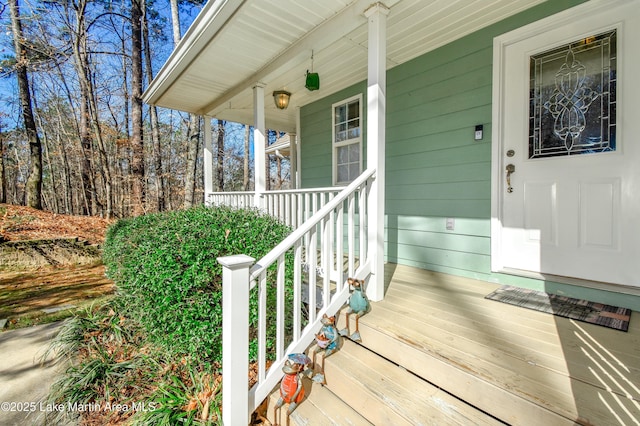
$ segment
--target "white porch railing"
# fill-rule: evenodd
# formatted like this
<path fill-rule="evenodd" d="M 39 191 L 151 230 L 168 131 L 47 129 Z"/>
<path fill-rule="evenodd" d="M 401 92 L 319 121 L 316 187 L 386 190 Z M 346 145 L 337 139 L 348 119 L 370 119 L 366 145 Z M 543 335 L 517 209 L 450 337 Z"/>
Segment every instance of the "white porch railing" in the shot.
<path fill-rule="evenodd" d="M 205 200 L 209 206 L 225 206 L 241 208 L 251 208 L 254 204 L 254 192 L 246 191 L 239 191 L 235 192 L 215 192 L 206 194 Z"/>
<path fill-rule="evenodd" d="M 346 277 L 367 278 L 371 269 L 367 251 L 367 228 L 366 217 L 368 195 L 376 170 L 367 170 L 353 182 L 336 195 L 326 193 L 324 203 L 308 220 L 298 223 L 297 229 L 254 265 L 254 259 L 245 255 L 218 258 L 223 267 L 223 421 L 225 425 L 247 425 L 252 412 L 269 394 L 283 376 L 282 367 L 288 354 L 304 351 L 312 342 L 321 325 L 322 314 L 334 315 L 349 297 L 349 288 L 346 284 Z M 249 390 L 247 368 L 249 361 L 249 307 L 250 291 L 256 286 L 259 305 L 257 337 L 258 341 L 258 382 Z M 275 348 L 267 356 L 267 315 L 274 313 L 268 309 L 275 309 Z M 293 303 L 285 307 L 285 290 L 288 286 L 292 288 Z M 303 287 L 308 293 L 306 316 L 303 301 Z M 270 276 L 275 275 L 275 285 L 268 283 L 268 271 L 273 266 Z M 285 201 L 293 191 L 278 191 Z M 267 306 L 267 299 L 275 300 L 275 306 Z M 267 358 L 274 360 L 267 370 Z M 308 199 L 303 205 L 315 205 Z M 294 259 L 287 266 L 287 257 Z M 269 295 L 273 291 L 277 292 L 275 298 Z M 293 264 L 293 271 L 286 271 Z"/>
<path fill-rule="evenodd" d="M 325 205 L 329 201 L 344 188 L 329 187 L 331 188 L 318 188 L 268 191 L 263 194 L 264 198 L 264 207 L 267 213 L 279 219 L 284 223 L 294 229 L 297 228 Z"/>
<path fill-rule="evenodd" d="M 261 194 L 263 201 L 263 207 L 266 213 L 277 218 L 287 225 L 295 229 L 314 214 L 343 189 L 343 187 L 329 187 L 327 188 L 319 188 L 267 191 Z M 248 208 L 254 205 L 254 192 L 250 191 L 240 192 L 218 192 L 206 194 L 209 205 L 217 206 L 222 205 L 231 207 Z"/>

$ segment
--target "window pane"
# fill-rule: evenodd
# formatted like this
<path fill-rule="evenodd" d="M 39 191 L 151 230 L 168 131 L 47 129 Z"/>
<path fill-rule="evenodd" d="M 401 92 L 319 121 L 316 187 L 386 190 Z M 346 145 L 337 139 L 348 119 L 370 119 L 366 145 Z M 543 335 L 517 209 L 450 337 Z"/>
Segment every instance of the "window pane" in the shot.
<path fill-rule="evenodd" d="M 348 182 L 349 178 L 348 174 L 349 172 L 348 165 L 338 165 L 337 168 L 337 181 L 341 183 Z"/>
<path fill-rule="evenodd" d="M 350 103 L 349 102 L 348 109 L 348 119 L 360 118 L 359 117 L 359 100 L 358 100 Z"/>
<path fill-rule="evenodd" d="M 336 124 L 344 122 L 347 120 L 346 111 L 346 105 L 341 105 L 335 108 L 335 122 Z"/>
<path fill-rule="evenodd" d="M 335 129 L 336 134 L 335 135 L 335 142 L 340 142 L 347 139 L 347 125 L 343 123 L 336 126 Z"/>
<path fill-rule="evenodd" d="M 350 139 L 357 138 L 360 136 L 359 118 L 355 120 L 353 120 L 349 121 L 348 126 L 349 130 L 348 132 L 348 136 Z"/>
<path fill-rule="evenodd" d="M 616 151 L 616 82 L 617 78 L 616 61 L 616 30 L 610 32 L 583 39 L 546 52 L 531 56 L 530 67 L 529 158 L 536 158 Z"/>
<path fill-rule="evenodd" d="M 349 167 L 349 181 L 352 181 L 358 177 L 359 173 L 359 164 L 357 163 L 353 164 L 350 164 Z"/>
<path fill-rule="evenodd" d="M 352 162 L 359 162 L 360 156 L 359 144 L 355 143 L 357 144 L 352 144 L 348 146 L 349 152 L 349 161 Z"/>
<path fill-rule="evenodd" d="M 345 146 L 343 147 L 338 147 L 337 150 L 337 158 L 338 156 L 337 162 L 340 166 L 340 164 L 344 164 L 349 162 L 349 146 Z"/>

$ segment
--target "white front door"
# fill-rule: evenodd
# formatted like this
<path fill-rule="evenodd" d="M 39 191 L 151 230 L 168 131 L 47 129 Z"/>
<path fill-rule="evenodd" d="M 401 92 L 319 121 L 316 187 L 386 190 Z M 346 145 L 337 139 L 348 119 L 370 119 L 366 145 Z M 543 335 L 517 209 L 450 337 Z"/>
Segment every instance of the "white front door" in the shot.
<path fill-rule="evenodd" d="M 640 82 L 640 0 L 593 0 L 585 4 L 497 38 L 494 43 L 494 103 L 492 225 L 492 270 L 526 275 L 547 274 L 640 287 Z"/>

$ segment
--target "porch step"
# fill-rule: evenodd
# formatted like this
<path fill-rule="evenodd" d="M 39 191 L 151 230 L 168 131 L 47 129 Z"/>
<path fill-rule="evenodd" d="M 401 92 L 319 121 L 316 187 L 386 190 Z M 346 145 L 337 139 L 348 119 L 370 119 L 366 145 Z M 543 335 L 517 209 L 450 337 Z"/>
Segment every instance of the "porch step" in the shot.
<path fill-rule="evenodd" d="M 312 383 L 310 379 L 305 379 L 304 384 L 306 397 L 299 405 L 291 415 L 289 424 L 294 425 L 307 426 L 311 425 L 326 426 L 340 426 L 344 425 L 363 426 L 371 426 L 371 423 L 368 421 L 347 404 L 325 387 L 318 384 Z M 279 391 L 277 388 L 271 395 L 268 402 L 266 417 L 273 425 L 287 425 L 286 414 L 288 406 L 285 404 L 278 412 L 276 417 L 274 417 L 274 407 L 279 397 Z"/>
<path fill-rule="evenodd" d="M 425 395 L 425 399 L 434 400 L 431 405 L 436 412 L 429 415 L 446 415 L 440 421 L 432 421 L 430 416 L 427 423 L 452 425 L 463 424 L 485 425 L 528 424 L 535 419 L 535 423 L 562 426 L 574 426 L 575 422 L 497 386 L 488 380 L 479 377 L 470 370 L 471 367 L 460 363 L 428 348 L 428 343 L 422 341 L 422 334 L 416 335 L 397 333 L 378 327 L 379 319 L 374 321 L 372 317 L 384 315 L 384 324 L 393 324 L 397 321 L 407 321 L 402 315 L 390 316 L 393 312 L 381 313 L 374 305 L 373 311 L 360 319 L 359 330 L 362 337 L 362 346 L 368 350 L 405 368 L 428 383 L 433 383 L 433 389 L 441 388 L 440 395 L 452 395 L 445 390 L 456 392 L 456 397 L 438 402 L 438 397 L 426 391 L 421 391 L 417 394 Z M 338 329 L 346 326 L 345 315 L 339 314 L 338 319 Z M 355 331 L 355 322 L 352 315 L 350 319 L 351 332 Z M 385 390 L 385 396 L 390 395 L 389 390 Z M 475 401 L 470 404 L 463 401 Z"/>
<path fill-rule="evenodd" d="M 372 423 L 376 425 L 413 425 L 426 424 L 449 425 L 500 425 L 501 423 L 441 390 L 401 367 L 362 346 L 345 339 L 343 347 L 340 351 L 326 359 L 325 372 L 328 388 Z"/>
<path fill-rule="evenodd" d="M 373 352 L 344 338 L 342 348 L 325 360 L 325 368 L 326 386 L 312 383 L 307 397 L 291 416 L 291 425 L 371 425 L 411 425 L 426 424 L 449 425 L 501 425 L 502 423 L 468 405 Z M 277 391 L 272 394 L 269 406 L 269 420 L 273 421 L 273 408 L 278 396 Z M 285 410 L 281 410 L 279 424 L 286 424 Z"/>

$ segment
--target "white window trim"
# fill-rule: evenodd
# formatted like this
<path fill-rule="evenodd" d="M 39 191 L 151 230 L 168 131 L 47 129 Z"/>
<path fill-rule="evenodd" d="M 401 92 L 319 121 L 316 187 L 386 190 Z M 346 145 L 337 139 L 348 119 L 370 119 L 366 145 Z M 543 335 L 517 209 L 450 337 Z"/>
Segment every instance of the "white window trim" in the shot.
<path fill-rule="evenodd" d="M 337 148 L 353 144 L 358 143 L 359 147 L 359 174 L 362 174 L 363 150 L 362 136 L 364 131 L 363 102 L 363 96 L 361 92 L 360 94 L 347 98 L 333 104 L 331 108 L 332 126 L 331 125 L 332 143 L 331 149 L 332 151 L 332 184 L 335 186 L 346 186 L 351 182 L 337 182 L 338 175 L 337 170 L 338 163 L 337 158 Z M 335 128 L 336 124 L 335 117 L 335 108 L 339 106 L 353 101 L 358 99 L 359 103 L 359 112 L 360 128 L 359 137 L 339 142 L 335 141 L 336 135 Z"/>

